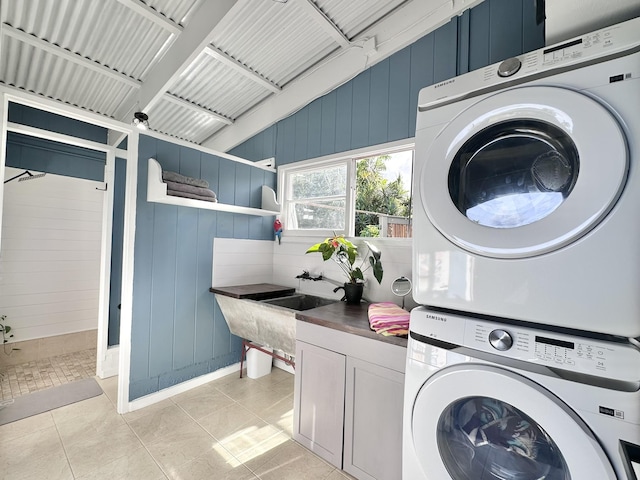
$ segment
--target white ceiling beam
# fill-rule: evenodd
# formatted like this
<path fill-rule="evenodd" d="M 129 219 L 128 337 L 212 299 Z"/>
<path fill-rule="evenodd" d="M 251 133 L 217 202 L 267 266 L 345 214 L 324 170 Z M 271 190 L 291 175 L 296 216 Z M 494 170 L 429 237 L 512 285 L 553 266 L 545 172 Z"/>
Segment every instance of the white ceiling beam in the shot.
<path fill-rule="evenodd" d="M 325 61 L 289 83 L 279 94 L 270 96 L 258 105 L 237 119 L 233 125 L 224 128 L 201 143 L 203 146 L 221 151 L 227 151 L 280 120 L 292 114 L 312 101 L 331 91 L 379 61 L 409 45 L 447 22 L 453 17 L 483 1 L 484 0 L 440 0 L 437 5 L 421 0 L 413 0 L 395 11 L 356 38 L 352 44 L 375 36 L 377 41 L 377 54 L 369 57 L 363 48 L 340 49 Z"/>
<path fill-rule="evenodd" d="M 120 3 L 128 8 L 158 25 L 173 34 L 179 34 L 183 31 L 183 27 L 173 21 L 156 10 L 139 0 L 116 0 Z"/>
<path fill-rule="evenodd" d="M 148 110 L 154 103 L 158 101 L 186 68 L 191 64 L 210 42 L 213 30 L 235 4 L 237 0 L 218 0 L 203 2 L 193 16 L 191 21 L 175 41 L 160 61 L 151 68 L 139 93 L 139 101 L 141 110 Z"/>
<path fill-rule="evenodd" d="M 319 8 L 313 0 L 298 0 L 298 4 L 303 8 L 320 27 L 324 29 L 331 38 L 343 48 L 348 48 L 351 44 L 349 40 L 333 21 Z"/>
<path fill-rule="evenodd" d="M 139 80 L 130 77 L 120 72 L 110 69 L 110 68 L 44 40 L 13 27 L 5 23 L 2 26 L 2 34 L 28 44 L 52 54 L 70 61 L 78 65 L 89 69 L 136 88 L 140 88 L 142 84 Z"/>
<path fill-rule="evenodd" d="M 0 94 L 6 94 L 9 101 L 30 107 L 50 112 L 55 114 L 74 119 L 118 132 L 129 133 L 133 128 L 130 122 L 124 123 L 115 120 L 106 116 L 93 112 L 55 100 L 11 86 L 0 84 Z"/>
<path fill-rule="evenodd" d="M 188 108 L 208 115 L 218 121 L 229 125 L 233 125 L 233 120 L 216 113 L 206 108 L 183 99 L 174 95 L 170 93 L 166 93 L 163 97 L 163 99 L 180 106 Z"/>
<path fill-rule="evenodd" d="M 190 65 L 211 41 L 212 33 L 216 26 L 235 4 L 237 0 L 217 0 L 202 2 L 192 16 L 191 20 L 176 39 L 159 62 L 154 65 L 149 71 L 144 82 L 137 95 L 137 102 L 133 105 L 123 105 L 115 115 L 116 119 L 126 122 L 130 120 L 135 111 L 148 111 L 154 104 L 158 102 L 176 81 L 184 70 Z M 109 131 L 109 144 L 118 145 L 122 139 L 122 135 L 113 135 Z"/>
<path fill-rule="evenodd" d="M 250 69 L 243 64 L 211 45 L 205 47 L 204 52 L 213 58 L 238 72 L 253 81 L 259 84 L 265 88 L 275 93 L 281 92 L 281 88 L 268 80 L 256 72 Z"/>

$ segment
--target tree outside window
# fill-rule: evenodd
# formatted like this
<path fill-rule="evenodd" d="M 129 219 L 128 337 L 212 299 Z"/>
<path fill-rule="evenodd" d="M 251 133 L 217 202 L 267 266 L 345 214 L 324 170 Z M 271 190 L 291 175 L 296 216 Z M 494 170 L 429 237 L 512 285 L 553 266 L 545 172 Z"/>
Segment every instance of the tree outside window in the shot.
<path fill-rule="evenodd" d="M 405 238 L 411 236 L 411 227 L 410 223 L 411 205 L 410 185 L 411 179 L 411 162 L 402 169 L 395 168 L 403 155 L 411 159 L 411 152 L 402 152 L 398 154 L 384 155 L 360 159 L 356 163 L 355 235 L 367 237 L 398 237 Z"/>

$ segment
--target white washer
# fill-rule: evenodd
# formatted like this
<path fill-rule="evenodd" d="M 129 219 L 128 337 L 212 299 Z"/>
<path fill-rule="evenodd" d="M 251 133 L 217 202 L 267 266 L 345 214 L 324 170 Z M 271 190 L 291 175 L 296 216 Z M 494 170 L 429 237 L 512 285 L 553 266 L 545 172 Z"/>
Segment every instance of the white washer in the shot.
<path fill-rule="evenodd" d="M 419 307 L 412 311 L 405 382 L 403 429 L 403 480 L 633 480 L 631 462 L 625 459 L 626 452 L 640 447 L 640 351 L 633 343 L 564 335 L 529 327 L 500 324 Z M 631 449 L 621 449 L 622 441 L 631 444 Z"/>
<path fill-rule="evenodd" d="M 627 22 L 481 69 L 423 89 L 419 94 L 414 185 L 413 295 L 419 304 L 632 338 L 640 335 L 640 130 L 640 17 Z"/>

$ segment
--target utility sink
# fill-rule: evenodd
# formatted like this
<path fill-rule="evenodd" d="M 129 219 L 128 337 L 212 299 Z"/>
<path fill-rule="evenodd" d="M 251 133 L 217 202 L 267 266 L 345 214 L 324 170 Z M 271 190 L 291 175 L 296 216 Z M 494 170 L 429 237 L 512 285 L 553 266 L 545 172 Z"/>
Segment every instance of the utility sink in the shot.
<path fill-rule="evenodd" d="M 291 356 L 295 356 L 296 311 L 303 311 L 338 302 L 339 301 L 305 294 L 295 294 L 262 300 L 248 299 L 241 299 L 216 293 L 216 299 L 231 333 L 245 339 L 279 350 Z"/>
<path fill-rule="evenodd" d="M 338 300 L 325 298 L 312 295 L 302 294 L 296 294 L 294 295 L 264 300 L 261 302 L 282 307 L 297 311 L 304 311 L 338 302 Z"/>

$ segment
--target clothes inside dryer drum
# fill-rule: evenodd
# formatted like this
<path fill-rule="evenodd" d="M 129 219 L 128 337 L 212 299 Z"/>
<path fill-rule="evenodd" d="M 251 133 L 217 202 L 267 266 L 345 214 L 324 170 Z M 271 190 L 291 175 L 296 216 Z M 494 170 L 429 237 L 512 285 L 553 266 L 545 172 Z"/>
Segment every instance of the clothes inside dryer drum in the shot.
<path fill-rule="evenodd" d="M 437 439 L 441 457 L 447 469 L 454 480 L 572 480 L 565 460 L 555 443 L 541 427 L 531 418 L 516 408 L 504 402 L 489 397 L 468 397 L 453 403 L 443 412 L 438 423 Z"/>

